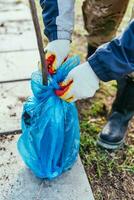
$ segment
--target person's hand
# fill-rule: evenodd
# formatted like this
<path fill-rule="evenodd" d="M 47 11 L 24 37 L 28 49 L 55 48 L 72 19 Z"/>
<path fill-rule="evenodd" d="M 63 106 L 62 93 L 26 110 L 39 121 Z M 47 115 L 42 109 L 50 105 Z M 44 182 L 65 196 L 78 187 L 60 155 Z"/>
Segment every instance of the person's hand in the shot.
<path fill-rule="evenodd" d="M 56 95 L 57 95 L 62 99 L 68 102 L 73 102 L 80 99 L 84 99 L 89 97 L 93 97 L 95 93 L 99 88 L 99 80 L 97 76 L 93 70 L 92 69 L 88 62 L 86 62 L 84 63 L 79 65 L 70 71 L 64 82 L 60 83 L 60 89 L 55 91 Z"/>
<path fill-rule="evenodd" d="M 44 49 L 45 53 L 45 58 L 47 69 L 49 73 L 50 74 L 52 75 L 56 73 L 56 69 L 66 60 L 69 53 L 70 47 L 70 41 L 68 40 L 55 40 L 53 41 L 48 43 L 47 47 Z"/>

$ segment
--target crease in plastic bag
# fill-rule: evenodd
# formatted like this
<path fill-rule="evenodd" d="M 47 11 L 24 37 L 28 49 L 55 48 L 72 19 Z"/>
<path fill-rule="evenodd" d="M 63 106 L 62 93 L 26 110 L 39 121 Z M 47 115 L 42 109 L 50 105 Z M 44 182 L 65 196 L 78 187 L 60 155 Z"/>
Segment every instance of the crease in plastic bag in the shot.
<path fill-rule="evenodd" d="M 56 74 L 53 77 L 49 76 L 47 86 L 42 84 L 42 77 L 41 72 L 37 71 L 32 74 L 31 85 L 33 96 L 28 98 L 28 99 L 24 105 L 23 109 L 21 127 L 22 125 L 22 134 L 19 139 L 17 144 L 18 150 L 22 158 L 25 163 L 32 171 L 37 177 L 51 179 L 55 178 L 60 175 L 65 171 L 71 168 L 77 159 L 78 154 L 79 150 L 80 136 L 79 124 L 78 115 L 76 107 L 74 103 L 68 103 L 62 100 L 55 94 L 54 90 L 59 88 L 58 83 L 63 81 L 69 72 L 80 63 L 79 57 L 76 56 L 69 59 L 58 69 Z"/>

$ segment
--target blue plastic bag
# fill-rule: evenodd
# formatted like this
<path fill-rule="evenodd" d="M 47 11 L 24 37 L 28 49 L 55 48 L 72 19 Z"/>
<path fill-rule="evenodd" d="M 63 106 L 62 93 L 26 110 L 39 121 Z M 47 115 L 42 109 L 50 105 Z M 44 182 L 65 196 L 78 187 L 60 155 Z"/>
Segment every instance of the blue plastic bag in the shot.
<path fill-rule="evenodd" d="M 63 172 L 71 168 L 75 162 L 77 158 L 79 150 L 80 136 L 78 115 L 77 110 L 74 103 L 68 103 L 64 101 L 57 97 L 54 91 L 55 89 L 59 89 L 58 83 L 63 81 L 71 69 L 75 68 L 79 63 L 79 57 L 76 56 L 69 59 L 58 69 L 56 75 L 48 77 L 48 85 L 44 86 L 42 83 L 42 77 L 41 72 L 37 71 L 32 74 L 31 87 L 34 95 L 33 97 L 29 97 L 27 101 L 24 105 L 22 116 L 22 134 L 19 139 L 17 144 L 19 152 L 26 165 L 30 168 L 37 177 L 43 178 L 52 179 L 58 176 Z"/>

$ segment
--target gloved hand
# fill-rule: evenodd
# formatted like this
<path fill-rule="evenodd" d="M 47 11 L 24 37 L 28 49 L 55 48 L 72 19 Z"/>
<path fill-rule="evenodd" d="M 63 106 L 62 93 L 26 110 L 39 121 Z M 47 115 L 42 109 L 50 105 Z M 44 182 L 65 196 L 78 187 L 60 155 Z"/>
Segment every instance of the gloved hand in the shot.
<path fill-rule="evenodd" d="M 94 96 L 95 92 L 99 89 L 99 80 L 97 76 L 93 70 L 92 69 L 88 62 L 86 62 L 84 63 L 79 65 L 70 71 L 64 82 L 60 83 L 61 89 L 55 91 L 56 95 L 57 95 L 62 99 L 68 102 L 73 102 L 80 99 L 83 99 Z"/>
<path fill-rule="evenodd" d="M 55 73 L 56 73 L 56 69 L 66 60 L 69 53 L 70 47 L 70 41 L 68 40 L 55 40 L 53 41 L 48 43 L 47 47 L 44 49 L 45 53 L 46 64 L 47 66 L 48 71 L 51 75 Z"/>

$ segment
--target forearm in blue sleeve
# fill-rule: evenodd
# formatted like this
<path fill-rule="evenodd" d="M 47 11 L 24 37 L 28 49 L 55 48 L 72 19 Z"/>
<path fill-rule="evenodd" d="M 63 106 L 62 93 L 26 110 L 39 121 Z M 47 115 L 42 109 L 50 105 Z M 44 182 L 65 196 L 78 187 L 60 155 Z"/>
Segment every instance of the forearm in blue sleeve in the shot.
<path fill-rule="evenodd" d="M 104 81 L 117 80 L 130 73 L 134 72 L 134 19 L 125 30 L 122 34 L 122 35 L 114 39 L 110 42 L 103 45 L 99 47 L 95 53 L 88 59 L 90 65 L 100 79 Z"/>
<path fill-rule="evenodd" d="M 42 8 L 42 12 L 43 20 L 45 28 L 44 32 L 48 39 L 51 41 L 58 39 L 64 39 L 71 40 L 71 37 L 74 25 L 74 6 L 75 0 L 40 0 L 40 4 Z"/>

